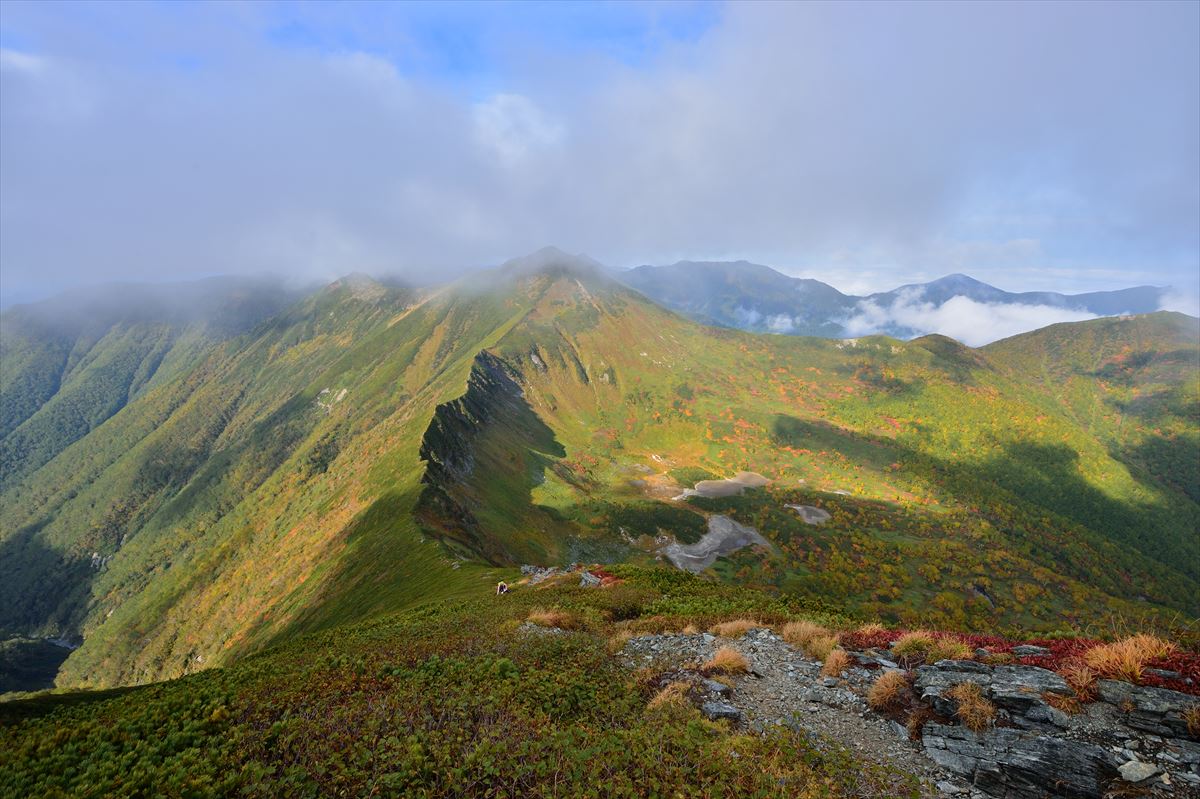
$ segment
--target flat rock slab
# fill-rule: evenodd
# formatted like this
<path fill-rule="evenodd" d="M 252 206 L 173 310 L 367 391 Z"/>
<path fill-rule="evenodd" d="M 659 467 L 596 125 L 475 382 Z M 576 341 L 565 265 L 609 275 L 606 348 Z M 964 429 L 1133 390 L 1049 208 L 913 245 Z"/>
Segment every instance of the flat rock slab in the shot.
<path fill-rule="evenodd" d="M 820 525 L 831 519 L 831 514 L 823 509 L 814 506 L 802 505 L 785 505 L 785 507 L 796 511 L 802 521 L 810 525 Z"/>
<path fill-rule="evenodd" d="M 928 722 L 923 728 L 923 745 L 929 757 L 944 768 L 969 779 L 973 785 L 992 795 L 1015 799 L 1041 799 L 1045 796 L 1100 797 L 1110 781 L 1118 776 L 1115 758 L 1110 752 L 1096 745 L 1010 729 L 992 729 L 977 734 L 964 727 Z"/>
<path fill-rule="evenodd" d="M 741 494 L 746 488 L 758 488 L 769 484 L 770 480 L 757 473 L 743 471 L 736 474 L 731 478 L 719 480 L 705 480 L 696 483 L 694 489 L 686 489 L 675 499 L 684 499 L 691 496 L 699 496 L 713 498 L 732 496 Z"/>

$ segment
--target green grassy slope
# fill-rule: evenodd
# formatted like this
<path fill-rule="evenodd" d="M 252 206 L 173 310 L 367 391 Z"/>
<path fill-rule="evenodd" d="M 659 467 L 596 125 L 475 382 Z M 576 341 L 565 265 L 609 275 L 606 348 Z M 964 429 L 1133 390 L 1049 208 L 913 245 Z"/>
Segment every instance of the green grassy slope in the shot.
<path fill-rule="evenodd" d="M 107 287 L 12 309 L 0 316 L 0 490 L 35 470 L 142 393 L 192 368 L 214 344 L 242 333 L 281 310 L 296 294 L 272 282 L 238 278 L 216 278 L 166 287 L 142 286 Z"/>
<path fill-rule="evenodd" d="M 517 475 L 500 490 L 506 472 L 492 469 L 464 481 L 476 498 L 486 489 L 510 497 L 505 516 L 534 520 L 527 528 L 537 530 L 548 516 L 560 520 L 558 559 L 606 554 L 594 541 L 605 532 L 620 557 L 649 551 L 613 533 L 647 515 L 645 501 L 673 467 L 697 467 L 722 476 L 750 468 L 774 480 L 769 489 L 722 501 L 696 500 L 675 510 L 724 511 L 756 526 L 781 549 L 778 556 L 736 555 L 717 564 L 721 575 L 812 596 L 835 596 L 885 617 L 983 629 L 1004 626 L 1042 628 L 1092 622 L 1112 612 L 1137 615 L 1149 605 L 1197 614 L 1195 539 L 1198 507 L 1078 424 L 1071 408 L 1046 397 L 1041 387 L 977 352 L 937 336 L 906 343 L 880 337 L 846 342 L 752 336 L 690 325 L 629 293 L 561 280 L 558 294 L 506 336 L 494 350 L 518 378 L 531 409 L 551 427 L 566 454 L 541 476 Z M 820 528 L 805 526 L 783 504 L 812 503 L 834 513 L 832 523 Z M 636 533 L 674 532 L 651 518 Z M 497 452 L 525 451 L 520 441 L 491 446 Z M 527 493 L 532 497 L 523 515 L 510 504 Z M 1180 345 L 1169 336 L 1152 344 L 1166 352 Z"/>
<path fill-rule="evenodd" d="M 722 511 L 758 528 L 775 545 L 775 553 L 744 550 L 716 562 L 713 575 L 896 620 L 991 631 L 1005 626 L 1046 629 L 1099 622 L 1112 613 L 1200 613 L 1186 529 L 1195 529 L 1197 505 L 1173 480 L 1101 434 L 999 350 L 974 351 L 938 336 L 905 343 L 881 337 L 847 342 L 762 336 L 700 327 L 587 270 L 552 268 L 530 273 L 500 270 L 488 284 L 456 285 L 425 296 L 357 280 L 342 281 L 209 352 L 194 366 L 146 388 L 104 422 L 0 492 L 0 630 L 26 634 L 79 634 L 85 643 L 64 662 L 58 684 L 106 686 L 154 680 L 233 661 L 271 643 L 436 598 L 478 593 L 522 561 L 653 560 L 656 536 L 699 537 L 707 514 Z M 774 482 L 740 497 L 673 502 L 683 480 L 753 469 Z M 785 503 L 819 504 L 833 515 L 822 528 L 803 525 Z M 1162 352 L 1196 347 L 1150 331 L 1138 345 Z"/>
<path fill-rule="evenodd" d="M 757 592 L 729 589 L 680 575 L 648 575 L 616 588 L 520 590 L 498 600 L 483 586 L 462 602 L 442 602 L 301 638 L 228 667 L 135 689 L 54 694 L 0 704 L 0 794 L 18 796 L 300 796 L 545 797 L 565 795 L 640 796 L 916 797 L 915 779 L 869 763 L 834 744 L 813 742 L 782 725 L 765 735 L 748 735 L 703 720 L 691 705 L 650 706 L 656 687 L 640 681 L 605 646 L 613 631 L 660 631 L 676 620 L 669 604 L 687 598 L 716 615 L 736 610 L 767 612 L 778 618 L 801 608 Z M 573 614 L 577 631 L 563 635 L 531 634 L 518 628 L 532 607 L 549 602 Z"/>

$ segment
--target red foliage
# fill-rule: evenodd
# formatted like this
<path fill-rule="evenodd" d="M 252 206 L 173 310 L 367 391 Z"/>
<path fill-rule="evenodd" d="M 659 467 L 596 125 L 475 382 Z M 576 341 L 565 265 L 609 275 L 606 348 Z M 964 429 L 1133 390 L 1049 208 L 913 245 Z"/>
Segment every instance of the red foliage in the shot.
<path fill-rule="evenodd" d="M 1046 655 L 1020 657 L 1013 661 L 1022 665 L 1035 666 L 1058 672 L 1070 663 L 1079 661 L 1086 651 L 1102 643 L 1098 640 L 1085 638 L 1012 640 L 993 635 L 933 632 L 934 637 L 952 636 L 964 641 L 973 649 L 983 648 L 994 654 L 1010 653 L 1014 647 L 1022 644 L 1040 646 L 1050 650 Z M 1182 676 L 1178 679 L 1167 679 L 1148 673 L 1143 676 L 1142 684 L 1200 696 L 1200 654 L 1189 652 L 1177 652 L 1171 656 L 1150 662 L 1149 668 L 1177 672 Z M 907 630 L 885 630 L 869 633 L 854 631 L 841 634 L 842 645 L 848 649 L 859 650 L 874 648 L 885 650 Z"/>

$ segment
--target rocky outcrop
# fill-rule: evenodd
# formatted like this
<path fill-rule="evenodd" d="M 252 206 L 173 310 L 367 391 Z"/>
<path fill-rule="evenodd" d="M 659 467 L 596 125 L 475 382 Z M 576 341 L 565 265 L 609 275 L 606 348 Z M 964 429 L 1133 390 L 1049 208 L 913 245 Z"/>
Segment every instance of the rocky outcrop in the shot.
<path fill-rule="evenodd" d="M 1040 798 L 1044 796 L 1081 797 L 1099 797 L 1118 774 L 1116 760 L 1112 754 L 1099 746 L 1020 730 L 999 728 L 976 733 L 962 726 L 929 722 L 922 728 L 922 740 L 925 751 L 934 762 L 955 774 L 969 778 L 972 784 L 991 796 Z"/>
<path fill-rule="evenodd" d="M 870 709 L 864 697 L 880 673 L 900 667 L 877 649 L 851 653 L 852 664 L 837 679 L 821 675 L 820 665 L 767 629 L 755 629 L 733 640 L 707 634 L 642 636 L 628 641 L 623 651 L 630 667 L 667 669 L 673 681 L 689 679 L 701 689 L 700 711 L 711 718 L 723 717 L 752 731 L 764 731 L 779 723 L 821 738 L 829 737 L 863 755 L 915 774 L 929 785 L 929 796 L 953 795 L 1013 799 L 1071 798 L 1096 799 L 1111 795 L 1200 798 L 1200 742 L 1188 732 L 1186 714 L 1200 703 L 1200 697 L 1169 690 L 1112 681 L 1098 682 L 1098 699 L 1067 714 L 1075 694 L 1063 678 L 1053 671 L 1029 665 L 994 665 L 968 660 L 948 660 L 918 667 L 912 674 L 912 698 L 909 706 L 881 715 Z M 747 658 L 751 671 L 729 688 L 717 683 L 705 687 L 695 669 L 722 646 L 733 646 Z M 995 722 L 977 733 L 958 723 L 951 688 L 967 681 L 979 685 L 981 695 L 995 706 Z M 718 705 L 731 707 L 738 712 L 716 715 Z M 909 741 L 910 730 L 920 739 Z"/>

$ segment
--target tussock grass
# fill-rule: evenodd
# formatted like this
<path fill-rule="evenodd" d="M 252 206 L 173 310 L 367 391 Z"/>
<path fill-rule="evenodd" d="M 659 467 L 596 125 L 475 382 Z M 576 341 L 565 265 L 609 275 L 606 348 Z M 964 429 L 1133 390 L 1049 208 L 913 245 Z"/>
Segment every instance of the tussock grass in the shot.
<path fill-rule="evenodd" d="M 822 676 L 837 677 L 851 665 L 851 658 L 845 650 L 838 648 L 833 648 L 825 658 L 821 672 Z"/>
<path fill-rule="evenodd" d="M 876 635 L 887 632 L 887 628 L 883 625 L 877 622 L 871 622 L 860 626 L 854 631 L 857 633 L 866 636 Z"/>
<path fill-rule="evenodd" d="M 606 642 L 606 648 L 609 653 L 615 654 L 621 651 L 629 640 L 634 637 L 631 631 L 627 630 L 620 630 L 608 638 Z"/>
<path fill-rule="evenodd" d="M 801 649 L 807 656 L 813 659 L 824 661 L 838 644 L 838 636 L 827 628 L 823 626 L 807 620 L 801 620 L 787 623 L 781 630 L 781 634 L 786 642 Z"/>
<path fill-rule="evenodd" d="M 996 708 L 983 694 L 981 687 L 977 684 L 972 682 L 964 682 L 953 686 L 946 694 L 958 704 L 955 713 L 965 726 L 975 732 L 980 732 L 986 729 L 994 720 L 996 713 Z"/>
<path fill-rule="evenodd" d="M 1193 738 L 1200 738 L 1200 704 L 1194 704 L 1183 712 L 1183 719 L 1186 724 L 1188 732 Z"/>
<path fill-rule="evenodd" d="M 1075 693 L 1080 702 L 1093 702 L 1097 697 L 1096 683 L 1098 678 L 1096 672 L 1085 664 L 1078 661 L 1073 661 L 1064 665 L 1060 670 L 1061 675 Z"/>
<path fill-rule="evenodd" d="M 905 633 L 897 640 L 892 648 L 892 652 L 897 656 L 911 658 L 924 658 L 934 645 L 935 640 L 932 634 L 926 631 L 920 630 Z"/>
<path fill-rule="evenodd" d="M 717 650 L 712 658 L 701 667 L 701 672 L 705 674 L 731 674 L 744 673 L 749 670 L 749 663 L 743 655 L 731 647 L 726 646 Z"/>
<path fill-rule="evenodd" d="M 731 638 L 740 637 L 750 630 L 758 628 L 762 626 L 758 621 L 746 618 L 738 619 L 719 623 L 712 626 L 708 631 L 714 635 Z"/>
<path fill-rule="evenodd" d="M 1083 703 L 1076 697 L 1071 697 L 1065 696 L 1051 692 L 1043 692 L 1041 695 L 1043 700 L 1051 706 L 1061 711 L 1070 715 L 1075 715 L 1083 712 Z"/>
<path fill-rule="evenodd" d="M 569 630 L 576 629 L 579 625 L 579 620 L 573 613 L 557 609 L 533 608 L 527 617 L 527 621 L 536 625 L 549 628 L 557 628 Z"/>
<path fill-rule="evenodd" d="M 883 710 L 895 707 L 900 704 L 909 687 L 907 675 L 899 671 L 888 671 L 881 674 L 872 685 L 868 692 L 867 699 L 869 706 L 876 710 Z"/>
<path fill-rule="evenodd" d="M 820 636 L 827 636 L 831 633 L 826 627 L 807 620 L 800 620 L 786 623 L 780 631 L 781 635 L 787 643 L 803 648 L 812 638 Z"/>
<path fill-rule="evenodd" d="M 672 682 L 660 690 L 647 704 L 647 708 L 652 710 L 685 708 L 689 703 L 687 697 L 690 686 L 685 682 Z"/>
<path fill-rule="evenodd" d="M 926 663 L 931 665 L 942 660 L 971 660 L 974 656 L 973 651 L 969 645 L 957 638 L 947 636 L 935 639 L 925 656 Z"/>
<path fill-rule="evenodd" d="M 1095 647 L 1084 654 L 1084 662 L 1101 677 L 1126 681 L 1137 684 L 1141 681 L 1146 664 L 1152 661 L 1166 656 L 1175 651 L 1175 645 L 1150 634 L 1137 634 L 1116 642 Z"/>
<path fill-rule="evenodd" d="M 823 661 L 836 649 L 838 642 L 837 634 L 828 636 L 819 636 L 811 640 L 805 650 L 808 655 L 814 659 Z"/>
<path fill-rule="evenodd" d="M 682 631 L 681 631 L 683 635 L 695 635 L 699 633 L 699 631 L 695 624 L 690 623 L 684 627 Z"/>

